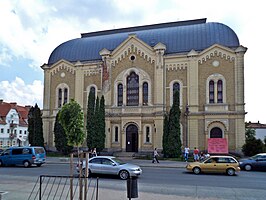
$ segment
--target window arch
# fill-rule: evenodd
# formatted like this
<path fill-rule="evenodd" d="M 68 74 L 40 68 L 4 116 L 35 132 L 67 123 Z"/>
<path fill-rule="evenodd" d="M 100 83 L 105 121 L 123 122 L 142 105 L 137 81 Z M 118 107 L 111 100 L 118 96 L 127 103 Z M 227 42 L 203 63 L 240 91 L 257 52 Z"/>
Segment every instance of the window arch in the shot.
<path fill-rule="evenodd" d="M 56 97 L 57 101 L 56 102 L 56 106 L 57 108 L 61 108 L 65 103 L 68 103 L 69 99 L 69 89 L 68 85 L 65 84 L 65 83 L 61 83 L 63 84 L 58 85 L 56 89 Z"/>
<path fill-rule="evenodd" d="M 182 105 L 182 82 L 178 80 L 174 80 L 170 82 L 170 104 L 172 107 L 173 101 L 173 97 L 175 92 L 178 91 L 179 91 L 179 102 L 181 107 Z"/>
<path fill-rule="evenodd" d="M 123 86 L 120 82 L 117 86 L 117 106 L 122 106 L 123 104 Z"/>
<path fill-rule="evenodd" d="M 214 82 L 212 79 L 209 83 L 209 103 L 214 103 Z"/>
<path fill-rule="evenodd" d="M 219 103 L 223 103 L 223 81 L 222 80 L 218 80 L 217 85 L 217 102 Z"/>
<path fill-rule="evenodd" d="M 208 104 L 225 103 L 226 103 L 226 90 L 223 88 L 226 88 L 226 82 L 224 77 L 220 74 L 211 74 L 213 75 L 209 76 L 206 82 L 206 103 Z"/>
<path fill-rule="evenodd" d="M 148 94 L 149 90 L 148 89 L 148 84 L 149 83 L 145 82 L 144 81 L 142 91 L 143 95 L 142 93 L 143 103 L 143 105 L 148 105 Z"/>
<path fill-rule="evenodd" d="M 127 105 L 130 106 L 138 106 L 139 104 L 139 77 L 134 71 L 130 73 L 130 74 L 127 78 Z"/>

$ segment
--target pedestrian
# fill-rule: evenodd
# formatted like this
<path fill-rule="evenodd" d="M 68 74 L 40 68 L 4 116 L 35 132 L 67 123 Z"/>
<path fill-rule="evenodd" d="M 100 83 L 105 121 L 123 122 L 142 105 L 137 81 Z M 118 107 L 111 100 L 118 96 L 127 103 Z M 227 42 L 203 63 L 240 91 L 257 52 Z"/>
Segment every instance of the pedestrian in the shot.
<path fill-rule="evenodd" d="M 195 146 L 194 149 L 193 154 L 194 160 L 195 162 L 199 161 L 199 151 Z"/>
<path fill-rule="evenodd" d="M 199 161 L 203 161 L 206 157 L 205 154 L 201 151 L 199 159 L 201 160 Z"/>
<path fill-rule="evenodd" d="M 97 152 L 95 147 L 92 152 L 92 157 L 96 157 L 97 156 Z"/>
<path fill-rule="evenodd" d="M 188 146 L 185 146 L 184 151 L 184 156 L 186 163 L 188 161 L 189 153 L 190 150 Z"/>
<path fill-rule="evenodd" d="M 157 151 L 157 148 L 155 148 L 153 154 L 153 158 L 152 163 L 155 163 L 155 160 L 158 164 L 159 163 L 158 158 L 159 155 Z"/>

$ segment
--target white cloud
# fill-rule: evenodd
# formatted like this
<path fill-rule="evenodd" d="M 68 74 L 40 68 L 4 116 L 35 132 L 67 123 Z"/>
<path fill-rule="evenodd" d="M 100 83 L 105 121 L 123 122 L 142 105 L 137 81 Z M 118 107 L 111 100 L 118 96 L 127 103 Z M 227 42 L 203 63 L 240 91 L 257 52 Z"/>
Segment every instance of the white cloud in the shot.
<path fill-rule="evenodd" d="M 39 66 L 48 61 L 49 56 L 56 47 L 65 41 L 80 37 L 80 33 L 126 27 L 144 25 L 167 22 L 206 18 L 208 22 L 220 22 L 225 24 L 232 28 L 238 35 L 241 45 L 248 47 L 248 50 L 245 56 L 245 98 L 247 115 L 246 119 L 253 121 L 262 121 L 266 122 L 264 115 L 266 109 L 263 102 L 266 97 L 262 87 L 266 85 L 264 76 L 266 70 L 261 61 L 264 56 L 264 51 L 266 30 L 263 27 L 265 17 L 264 5 L 264 1 L 255 2 L 239 0 L 232 1 L 228 0 L 214 3 L 210 0 L 201 1 L 195 0 L 189 0 L 185 2 L 180 0 L 146 0 L 141 2 L 134 0 L 103 0 L 100 2 L 97 0 L 83 0 L 77 1 L 73 0 L 69 0 L 63 3 L 51 0 L 42 1 L 30 0 L 25 1 L 9 0 L 0 0 L 0 11 L 1 15 L 0 22 L 1 29 L 0 34 L 0 65 L 9 66 L 13 58 L 25 58 L 33 62 L 28 65 L 34 68 L 40 70 Z M 20 82 L 16 80 L 14 81 L 7 80 L 7 84 Z M 20 89 L 18 93 L 20 96 Z"/>
<path fill-rule="evenodd" d="M 18 105 L 29 105 L 33 106 L 37 103 L 40 108 L 42 108 L 42 104 L 43 104 L 42 100 L 43 96 L 43 86 L 41 82 L 42 81 L 36 80 L 31 84 L 26 85 L 24 81 L 20 78 L 16 76 L 16 79 L 10 82 L 8 81 L 4 81 L 0 82 L 0 86 L 1 90 L 0 91 L 0 99 L 2 99 L 6 102 L 17 102 Z"/>

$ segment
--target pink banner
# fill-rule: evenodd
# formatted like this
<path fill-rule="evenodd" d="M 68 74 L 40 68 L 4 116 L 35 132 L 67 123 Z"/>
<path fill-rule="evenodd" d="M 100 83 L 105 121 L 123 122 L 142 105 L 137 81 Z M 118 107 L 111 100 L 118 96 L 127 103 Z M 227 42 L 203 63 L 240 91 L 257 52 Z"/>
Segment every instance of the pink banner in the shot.
<path fill-rule="evenodd" d="M 227 154 L 228 154 L 228 143 L 226 138 L 209 138 L 208 141 L 208 153 Z"/>

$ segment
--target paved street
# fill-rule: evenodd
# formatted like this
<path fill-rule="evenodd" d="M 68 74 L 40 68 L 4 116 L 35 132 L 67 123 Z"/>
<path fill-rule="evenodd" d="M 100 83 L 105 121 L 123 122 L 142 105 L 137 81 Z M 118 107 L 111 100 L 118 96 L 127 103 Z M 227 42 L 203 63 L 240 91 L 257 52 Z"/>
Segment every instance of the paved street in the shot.
<path fill-rule="evenodd" d="M 158 164 L 153 164 L 148 160 L 133 160 L 128 160 L 126 161 L 141 165 L 143 169 L 143 173 L 138 180 L 138 199 L 145 200 L 157 199 L 164 200 L 178 199 L 182 200 L 203 199 L 258 199 L 264 199 L 266 186 L 266 172 L 241 172 L 239 175 L 231 177 L 224 175 L 195 175 L 187 172 L 183 167 L 187 164 L 183 162 L 167 161 L 162 161 Z M 37 179 L 40 174 L 63 175 L 69 175 L 69 165 L 65 163 L 69 160 L 66 159 L 48 158 L 46 164 L 40 168 L 34 167 L 28 169 L 21 167 L 6 167 L 0 168 L 0 191 L 7 191 L 8 193 L 3 198 L 7 200 L 27 199 Z M 99 187 L 99 199 L 104 200 L 109 200 L 126 199 L 126 182 L 116 178 L 102 176 L 104 177 L 100 177 Z"/>

